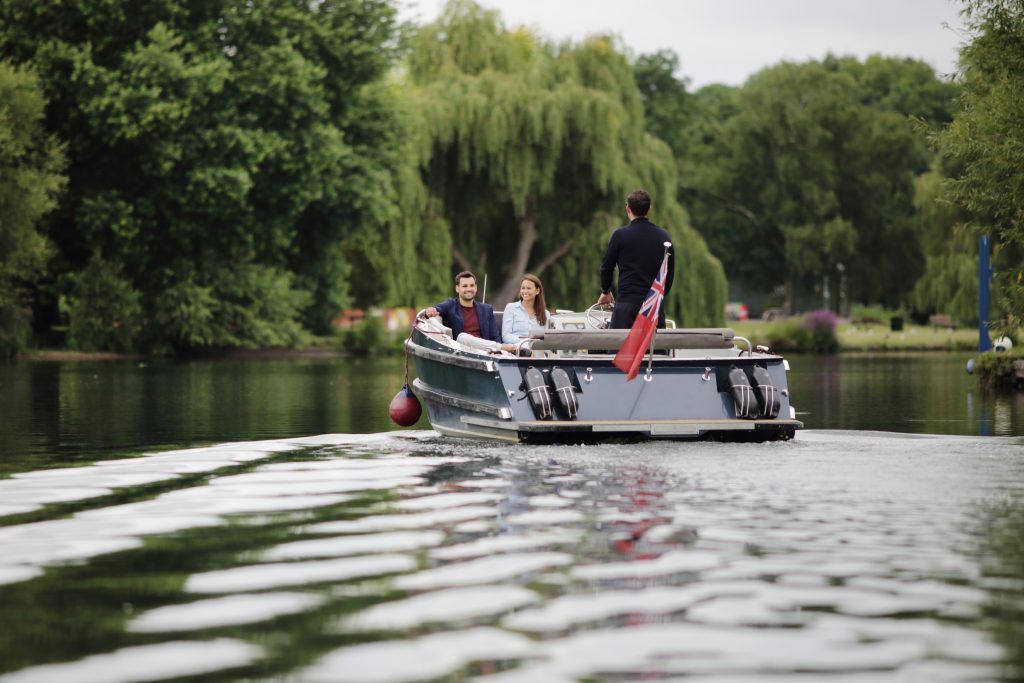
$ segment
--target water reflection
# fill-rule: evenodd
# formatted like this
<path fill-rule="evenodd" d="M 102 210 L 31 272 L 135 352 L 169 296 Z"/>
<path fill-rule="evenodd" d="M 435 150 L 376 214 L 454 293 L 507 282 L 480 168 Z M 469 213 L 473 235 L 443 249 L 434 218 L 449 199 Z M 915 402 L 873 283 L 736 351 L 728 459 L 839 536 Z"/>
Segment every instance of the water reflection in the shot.
<path fill-rule="evenodd" d="M 978 502 L 1024 494 L 1019 442 L 999 438 L 929 437 L 809 431 L 793 442 L 767 445 L 650 443 L 641 446 L 517 447 L 470 444 L 415 431 L 224 444 L 66 469 L 23 473 L 0 483 L 0 500 L 18 500 L 0 519 L 0 620 L 14 627 L 0 630 L 0 681 L 138 681 L 202 675 L 204 680 L 421 681 L 439 678 L 482 681 L 743 680 L 996 681 L 1021 632 L 1020 508 L 990 515 L 982 551 L 967 520 L 977 519 Z"/>
<path fill-rule="evenodd" d="M 967 374 L 964 369 L 970 354 L 950 353 L 891 353 L 881 354 L 844 354 L 836 356 L 794 356 L 790 358 L 792 370 L 789 376 L 791 392 L 798 415 L 809 428 L 875 430 L 917 433 L 1012 436 L 1024 434 L 1024 393 L 992 393 L 979 391 L 976 377 Z"/>
<path fill-rule="evenodd" d="M 402 384 L 401 359 L 334 359 L 300 358 L 277 360 L 204 361 L 177 363 L 169 361 L 129 362 L 0 363 L 0 474 L 84 462 L 151 449 L 329 433 L 372 433 L 395 428 L 387 416 L 387 403 Z"/>
<path fill-rule="evenodd" d="M 387 405 L 402 383 L 402 359 L 301 358 L 282 360 L 167 362 L 92 362 L 0 364 L 0 474 L 85 462 L 157 448 L 168 448 L 241 440 L 270 439 L 325 433 L 374 433 L 395 429 L 387 415 Z M 791 393 L 800 417 L 809 428 L 877 430 L 920 433 L 1010 436 L 1024 433 L 1024 392 L 994 395 L 978 391 L 976 378 L 963 371 L 968 354 L 922 353 L 791 356 Z"/>
<path fill-rule="evenodd" d="M 997 641 L 1006 649 L 1008 667 L 1007 677 L 1013 680 L 1024 680 L 1024 548 L 1021 541 L 1024 536 L 1024 496 L 1018 494 L 997 502 L 980 505 L 976 522 L 980 528 L 972 529 L 979 540 L 978 555 L 984 574 L 983 582 L 990 587 L 986 622 L 993 632 Z"/>

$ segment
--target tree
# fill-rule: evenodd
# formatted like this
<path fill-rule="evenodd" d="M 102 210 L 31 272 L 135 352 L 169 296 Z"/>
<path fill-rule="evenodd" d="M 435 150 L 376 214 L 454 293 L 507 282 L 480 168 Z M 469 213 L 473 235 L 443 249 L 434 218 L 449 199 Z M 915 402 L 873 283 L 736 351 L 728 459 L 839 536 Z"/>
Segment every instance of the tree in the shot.
<path fill-rule="evenodd" d="M 972 236 L 989 232 L 994 243 L 995 295 L 1002 319 L 996 327 L 1003 332 L 1012 331 L 1024 326 L 1024 229 L 1024 184 L 1020 171 L 1024 164 L 1024 68 L 1024 9 L 1019 2 L 996 0 L 966 0 L 963 14 L 973 37 L 960 51 L 962 94 L 960 100 L 961 109 L 950 126 L 936 136 L 938 150 L 957 171 L 948 182 L 949 197 L 967 212 L 966 231 Z"/>
<path fill-rule="evenodd" d="M 452 0 L 438 21 L 421 29 L 412 41 L 408 62 L 408 78 L 420 117 L 417 135 L 422 178 L 450 225 L 453 258 L 459 269 L 468 268 L 493 277 L 489 299 L 501 305 L 513 298 L 524 270 L 544 275 L 549 301 L 560 307 L 583 307 L 596 300 L 598 265 L 611 228 L 623 222 L 624 199 L 629 190 L 644 185 L 655 197 L 654 217 L 672 234 L 680 270 L 667 311 L 689 325 L 714 324 L 721 320 L 725 293 L 724 275 L 675 199 L 676 169 L 669 147 L 645 131 L 643 111 L 630 63 L 608 38 L 593 38 L 578 44 L 550 45 L 525 29 L 505 30 L 495 13 L 466 0 Z"/>
<path fill-rule="evenodd" d="M 0 356 L 11 354 L 24 344 L 27 328 L 28 290 L 42 274 L 53 247 L 38 228 L 41 219 L 54 208 L 67 179 L 62 174 L 65 165 L 63 148 L 52 135 L 47 135 L 43 127 L 44 97 L 35 74 L 27 68 L 15 66 L 7 61 L 0 61 Z"/>
<path fill-rule="evenodd" d="M 938 78 L 933 68 L 926 63 L 915 59 L 890 57 L 875 54 L 868 56 L 863 62 L 853 57 L 839 57 L 829 54 L 822 62 L 826 69 L 851 75 L 858 84 L 858 98 L 860 103 L 876 109 L 893 112 L 919 120 L 936 129 L 951 122 L 956 112 L 959 87 L 955 82 Z"/>
<path fill-rule="evenodd" d="M 115 0 L 46 3 L 16 0 L 0 5 L 0 50 L 16 59 L 36 63 L 50 100 L 47 124 L 69 141 L 71 187 L 51 233 L 60 251 L 60 272 L 81 271 L 97 252 L 141 293 L 150 345 L 181 349 L 297 343 L 303 327 L 325 332 L 332 315 L 352 298 L 348 285 L 353 266 L 368 261 L 367 253 L 382 246 L 373 236 L 394 216 L 398 159 L 393 144 L 397 137 L 390 90 L 377 84 L 393 60 L 394 10 L 386 0 L 329 0 L 313 3 L 254 3 L 229 0 L 195 3 L 182 0 L 152 0 L 129 7 Z"/>
<path fill-rule="evenodd" d="M 711 131 L 712 154 L 703 151 L 703 172 L 695 176 L 694 218 L 732 278 L 766 291 L 782 285 L 791 304 L 796 288 L 809 288 L 826 278 L 834 282 L 844 277 L 851 298 L 899 305 L 908 294 L 922 266 L 922 259 L 912 220 L 913 178 L 927 167 L 928 155 L 906 115 L 875 106 L 850 71 L 812 62 L 801 64 L 782 63 L 752 76 L 736 94 L 735 100 L 721 100 L 734 113 Z"/>
<path fill-rule="evenodd" d="M 633 70 L 644 109 L 647 130 L 668 144 L 678 161 L 688 150 L 689 142 L 686 134 L 695 121 L 696 108 L 693 95 L 687 91 L 688 79 L 675 76 L 680 68 L 678 56 L 672 50 L 663 49 L 651 54 L 640 55 L 633 64 Z"/>
<path fill-rule="evenodd" d="M 918 177 L 915 183 L 915 203 L 919 234 L 925 255 L 924 272 L 913 288 L 913 303 L 919 311 L 941 311 L 963 321 L 976 321 L 978 317 L 978 265 L 977 248 L 971 232 L 957 229 L 965 213 L 945 197 L 945 178 L 938 168 Z"/>

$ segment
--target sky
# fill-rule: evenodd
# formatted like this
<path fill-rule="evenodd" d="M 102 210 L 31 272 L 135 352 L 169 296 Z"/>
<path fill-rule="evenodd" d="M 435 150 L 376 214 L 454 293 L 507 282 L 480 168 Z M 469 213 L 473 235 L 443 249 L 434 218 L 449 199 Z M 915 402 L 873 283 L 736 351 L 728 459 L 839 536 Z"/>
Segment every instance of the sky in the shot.
<path fill-rule="evenodd" d="M 577 41 L 593 33 L 617 34 L 634 56 L 671 48 L 680 58 L 680 72 L 675 75 L 689 79 L 692 91 L 713 82 L 739 86 L 753 73 L 784 60 L 797 62 L 823 58 L 828 53 L 864 58 L 871 54 L 915 58 L 929 63 L 941 77 L 955 74 L 958 49 L 967 39 L 959 13 L 962 3 L 946 0 L 628 0 L 477 0 L 482 6 L 499 11 L 506 27 L 525 25 L 549 39 Z M 425 23 L 438 18 L 446 0 L 406 0 L 399 18 Z"/>

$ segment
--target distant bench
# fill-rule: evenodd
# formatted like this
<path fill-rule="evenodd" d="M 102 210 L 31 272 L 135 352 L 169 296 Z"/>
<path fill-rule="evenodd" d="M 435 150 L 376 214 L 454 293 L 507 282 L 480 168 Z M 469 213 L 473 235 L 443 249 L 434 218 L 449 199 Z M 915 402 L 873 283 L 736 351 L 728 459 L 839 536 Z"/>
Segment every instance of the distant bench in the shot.
<path fill-rule="evenodd" d="M 629 333 L 630 329 L 578 330 L 544 330 L 531 330 L 532 348 L 536 350 L 578 350 L 582 349 L 615 351 L 621 347 Z M 655 350 L 680 349 L 728 349 L 733 347 L 734 331 L 729 328 L 686 328 L 660 330 L 655 334 L 654 345 Z"/>
<path fill-rule="evenodd" d="M 956 325 L 951 316 L 947 314 L 933 314 L 929 316 L 929 325 L 934 328 L 940 327 L 952 330 L 955 330 Z"/>

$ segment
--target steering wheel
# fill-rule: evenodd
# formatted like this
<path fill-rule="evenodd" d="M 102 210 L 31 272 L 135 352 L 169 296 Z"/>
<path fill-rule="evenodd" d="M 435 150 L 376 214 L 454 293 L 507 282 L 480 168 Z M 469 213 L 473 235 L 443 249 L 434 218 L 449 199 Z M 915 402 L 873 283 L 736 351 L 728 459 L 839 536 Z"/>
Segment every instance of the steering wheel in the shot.
<path fill-rule="evenodd" d="M 594 304 L 587 309 L 586 314 L 586 321 L 589 327 L 593 329 L 600 330 L 609 328 L 611 318 L 612 304 Z"/>

